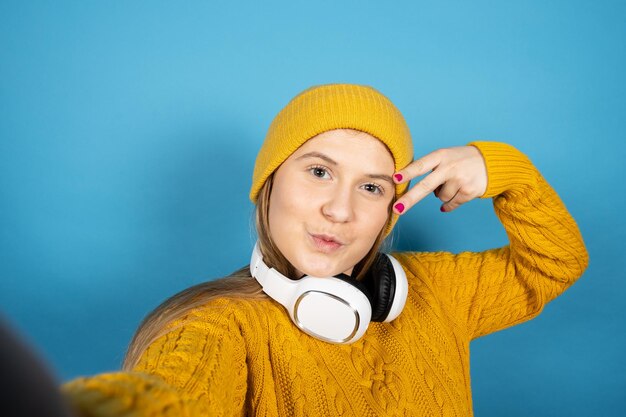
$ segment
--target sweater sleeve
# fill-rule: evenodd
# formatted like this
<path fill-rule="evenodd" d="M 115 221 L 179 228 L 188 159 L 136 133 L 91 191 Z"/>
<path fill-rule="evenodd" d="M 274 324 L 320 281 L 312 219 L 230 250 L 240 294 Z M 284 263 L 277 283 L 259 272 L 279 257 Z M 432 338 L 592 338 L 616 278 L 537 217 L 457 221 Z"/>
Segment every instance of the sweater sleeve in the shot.
<path fill-rule="evenodd" d="M 194 416 L 205 415 L 226 416 L 243 415 L 246 392 L 247 369 L 245 349 L 240 330 L 234 320 L 229 319 L 226 307 L 217 305 L 206 309 L 192 311 L 189 315 L 171 325 L 167 333 L 153 342 L 143 354 L 137 366 L 131 371 L 105 374 L 73 380 L 62 387 L 64 393 L 81 415 L 98 417 L 127 416 Z"/>
<path fill-rule="evenodd" d="M 479 253 L 465 252 L 459 254 L 443 253 L 407 253 L 399 254 L 402 263 L 431 289 L 455 322 L 466 331 L 470 340 L 526 321 L 538 315 L 547 303 L 562 293 L 582 275 L 588 264 L 588 255 L 576 224 L 558 196 L 525 155 L 510 145 L 493 142 L 471 142 L 479 149 L 485 160 L 488 174 L 488 187 L 482 198 L 492 198 L 495 211 L 505 229 L 509 239 L 508 246 Z"/>

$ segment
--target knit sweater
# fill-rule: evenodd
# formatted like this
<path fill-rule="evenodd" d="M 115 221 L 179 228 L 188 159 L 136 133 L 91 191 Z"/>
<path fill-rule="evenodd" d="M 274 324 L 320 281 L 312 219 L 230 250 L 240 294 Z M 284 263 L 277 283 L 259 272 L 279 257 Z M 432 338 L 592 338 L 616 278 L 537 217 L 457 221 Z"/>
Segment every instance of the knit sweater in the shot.
<path fill-rule="evenodd" d="M 485 159 L 488 175 L 488 186 L 483 198 L 493 198 L 494 208 L 509 237 L 508 246 L 479 253 L 464 252 L 459 254 L 407 252 L 393 254 L 405 269 L 409 283 L 409 292 L 405 308 L 398 318 L 390 323 L 372 323 L 362 339 L 350 345 L 329 344 L 306 335 L 293 324 L 284 308 L 270 299 L 256 300 L 221 297 L 195 309 L 170 331 L 150 345 L 133 371 L 112 373 L 74 380 L 62 387 L 70 399 L 85 415 L 96 416 L 360 416 L 473 416 L 470 383 L 469 346 L 472 339 L 521 323 L 538 315 L 546 304 L 567 289 L 585 270 L 588 260 L 584 244 L 574 221 L 557 195 L 527 158 L 512 146 L 491 142 L 473 142 Z"/>

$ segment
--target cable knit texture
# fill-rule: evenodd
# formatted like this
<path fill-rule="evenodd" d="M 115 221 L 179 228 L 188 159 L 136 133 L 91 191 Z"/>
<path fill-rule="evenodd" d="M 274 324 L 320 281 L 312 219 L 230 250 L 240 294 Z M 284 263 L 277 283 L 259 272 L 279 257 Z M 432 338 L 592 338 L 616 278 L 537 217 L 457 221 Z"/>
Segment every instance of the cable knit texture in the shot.
<path fill-rule="evenodd" d="M 393 323 L 372 323 L 362 340 L 350 345 L 333 345 L 309 337 L 294 326 L 284 308 L 271 300 L 217 299 L 172 324 L 171 331 L 153 343 L 144 354 L 134 372 L 119 372 L 74 380 L 63 387 L 66 394 L 85 416 L 387 416 L 473 416 L 469 366 L 469 343 L 473 339 L 528 320 L 538 315 L 545 305 L 564 291 L 582 274 L 587 265 L 587 253 L 576 225 L 557 195 L 525 156 L 510 145 L 491 142 L 473 142 L 485 158 L 488 172 L 488 186 L 483 198 L 493 198 L 494 208 L 508 234 L 509 246 L 478 253 L 431 253 L 407 252 L 394 254 L 406 270 L 410 287 L 406 308 Z"/>

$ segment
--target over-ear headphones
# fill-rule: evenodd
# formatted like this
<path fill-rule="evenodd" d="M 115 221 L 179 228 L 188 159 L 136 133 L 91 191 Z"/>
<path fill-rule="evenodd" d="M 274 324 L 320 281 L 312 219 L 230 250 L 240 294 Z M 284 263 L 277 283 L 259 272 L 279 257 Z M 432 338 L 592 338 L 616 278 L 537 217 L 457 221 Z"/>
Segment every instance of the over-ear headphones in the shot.
<path fill-rule="evenodd" d="M 344 274 L 334 277 L 318 277 L 306 276 L 298 280 L 291 280 L 265 264 L 257 244 L 253 248 L 250 266 L 251 275 L 257 279 L 266 294 L 284 306 L 288 311 L 293 322 L 306 333 L 325 342 L 344 344 L 355 342 L 360 339 L 367 329 L 370 321 L 389 322 L 393 320 L 401 313 L 407 298 L 408 286 L 406 275 L 400 263 L 390 255 L 379 253 L 363 280 L 358 281 Z"/>

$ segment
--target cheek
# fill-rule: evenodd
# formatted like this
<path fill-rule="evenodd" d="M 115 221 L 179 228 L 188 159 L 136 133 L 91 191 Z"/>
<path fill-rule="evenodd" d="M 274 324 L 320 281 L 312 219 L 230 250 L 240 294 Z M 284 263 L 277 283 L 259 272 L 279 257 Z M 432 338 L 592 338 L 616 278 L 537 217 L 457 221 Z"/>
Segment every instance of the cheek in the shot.
<path fill-rule="evenodd" d="M 360 230 L 359 237 L 359 243 L 356 256 L 358 261 L 366 255 L 372 247 L 382 230 L 386 227 L 389 216 L 388 215 L 387 205 L 382 209 L 379 207 L 370 207 L 369 210 L 361 212 L 361 221 L 358 228 Z"/>
<path fill-rule="evenodd" d="M 383 206 L 371 207 L 364 212 L 362 226 L 362 230 L 366 231 L 366 234 L 374 239 L 376 238 L 379 233 L 386 225 L 389 219 L 390 214 L 387 205 Z"/>
<path fill-rule="evenodd" d="M 270 232 L 275 244 L 283 251 L 287 251 L 294 239 L 298 236 L 297 232 L 302 229 L 303 222 L 310 214 L 307 210 L 307 206 L 310 206 L 306 195 L 302 195 L 298 187 L 288 186 L 282 185 L 274 188 L 270 197 L 269 208 L 269 222 Z"/>

